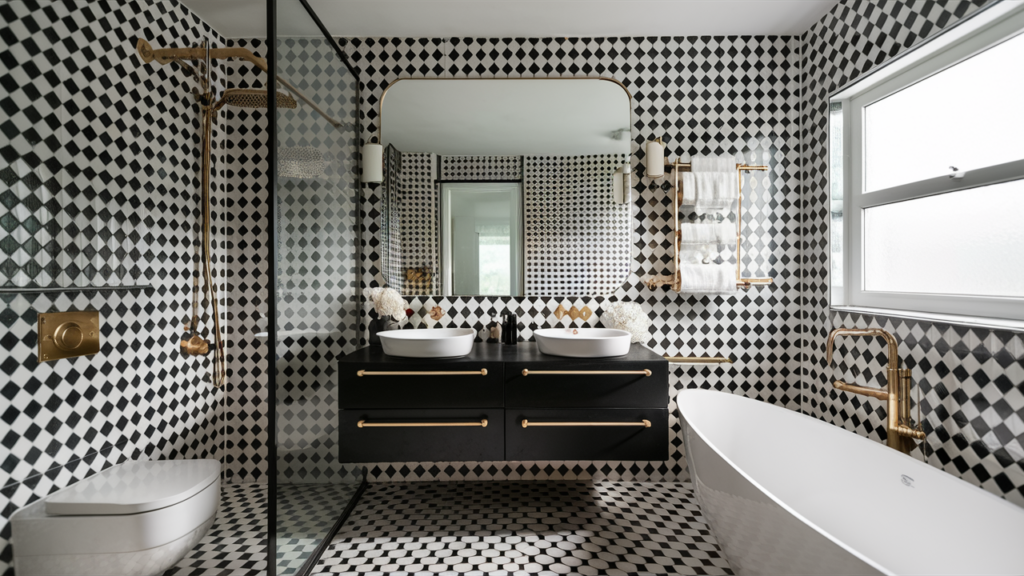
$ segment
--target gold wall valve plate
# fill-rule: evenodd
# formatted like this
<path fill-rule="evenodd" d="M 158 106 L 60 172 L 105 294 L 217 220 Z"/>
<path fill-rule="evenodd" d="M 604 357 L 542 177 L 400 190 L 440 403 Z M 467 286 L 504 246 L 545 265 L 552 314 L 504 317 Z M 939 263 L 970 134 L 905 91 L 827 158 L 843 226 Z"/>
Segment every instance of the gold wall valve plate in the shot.
<path fill-rule="evenodd" d="M 98 353 L 100 349 L 100 333 L 99 312 L 95 311 L 76 312 L 39 313 L 38 318 L 38 332 L 39 336 L 38 349 L 39 362 L 44 362 Z"/>

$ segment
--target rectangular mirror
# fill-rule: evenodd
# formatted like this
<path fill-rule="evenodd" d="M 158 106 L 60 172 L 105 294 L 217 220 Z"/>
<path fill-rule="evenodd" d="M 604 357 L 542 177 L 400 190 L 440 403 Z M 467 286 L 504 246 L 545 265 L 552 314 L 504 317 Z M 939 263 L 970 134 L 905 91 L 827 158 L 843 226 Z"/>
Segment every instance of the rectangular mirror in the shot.
<path fill-rule="evenodd" d="M 555 78 L 547 79 L 407 79 L 396 81 L 385 91 L 380 104 L 381 143 L 385 146 L 381 219 L 383 276 L 388 285 L 407 295 L 576 296 L 608 294 L 619 288 L 628 276 L 631 261 L 630 186 L 623 187 L 623 170 L 630 158 L 630 94 L 618 81 L 600 78 Z"/>

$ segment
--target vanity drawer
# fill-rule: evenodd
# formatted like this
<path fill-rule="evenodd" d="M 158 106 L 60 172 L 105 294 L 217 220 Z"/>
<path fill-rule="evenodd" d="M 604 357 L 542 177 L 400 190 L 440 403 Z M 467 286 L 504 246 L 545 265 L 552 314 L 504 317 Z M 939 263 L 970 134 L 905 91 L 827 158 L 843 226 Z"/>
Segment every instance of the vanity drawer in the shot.
<path fill-rule="evenodd" d="M 668 409 L 627 409 L 551 410 L 525 409 L 510 409 L 506 411 L 505 436 L 505 458 L 510 461 L 537 460 L 635 460 L 662 461 L 668 459 Z M 650 423 L 650 427 L 645 427 L 644 420 Z M 522 427 L 525 419 L 528 426 Z"/>
<path fill-rule="evenodd" d="M 363 365 L 342 363 L 339 376 L 339 404 L 342 409 L 399 408 L 442 408 L 503 407 L 502 363 L 410 363 L 404 362 L 399 364 L 376 363 Z"/>
<path fill-rule="evenodd" d="M 339 416 L 340 438 L 339 458 L 341 462 L 353 463 L 364 462 L 467 461 L 504 461 L 504 412 L 500 409 L 371 410 L 342 410 Z M 486 426 L 481 425 L 486 420 Z"/>
<path fill-rule="evenodd" d="M 555 363 L 508 363 L 505 368 L 505 406 L 510 407 L 555 408 L 635 408 L 650 407 L 660 408 L 668 406 L 668 362 L 604 362 L 585 359 L 562 359 Z M 649 377 L 644 371 L 649 371 Z"/>

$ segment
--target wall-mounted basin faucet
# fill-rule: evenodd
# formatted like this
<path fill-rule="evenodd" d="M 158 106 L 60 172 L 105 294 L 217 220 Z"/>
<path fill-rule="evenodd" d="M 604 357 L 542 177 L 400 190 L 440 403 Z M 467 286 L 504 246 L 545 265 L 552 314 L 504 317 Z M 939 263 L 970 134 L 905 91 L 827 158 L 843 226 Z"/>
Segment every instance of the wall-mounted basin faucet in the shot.
<path fill-rule="evenodd" d="M 925 434 L 919 422 L 912 427 L 910 408 L 911 369 L 901 369 L 898 353 L 898 343 L 892 334 L 882 329 L 872 328 L 865 329 L 845 328 L 836 328 L 829 334 L 826 347 L 827 362 L 831 366 L 835 337 L 840 336 L 858 336 L 881 337 L 887 342 L 888 351 L 887 390 L 882 390 L 848 384 L 840 380 L 836 380 L 833 385 L 837 390 L 864 395 L 887 401 L 887 445 L 908 455 L 915 446 L 914 440 L 925 440 Z"/>

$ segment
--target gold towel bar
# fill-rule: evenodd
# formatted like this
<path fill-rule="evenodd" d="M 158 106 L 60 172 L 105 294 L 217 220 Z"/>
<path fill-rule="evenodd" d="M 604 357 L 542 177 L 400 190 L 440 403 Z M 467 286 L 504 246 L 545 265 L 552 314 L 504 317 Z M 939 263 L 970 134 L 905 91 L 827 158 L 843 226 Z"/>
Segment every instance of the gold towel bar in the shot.
<path fill-rule="evenodd" d="M 534 370 L 522 369 L 522 376 L 537 375 L 638 375 L 651 376 L 652 372 L 648 369 L 640 370 L 614 371 L 604 371 L 600 370 L 590 371 L 552 371 Z"/>
<path fill-rule="evenodd" d="M 412 423 L 369 423 L 364 420 L 357 421 L 357 428 L 396 428 L 419 427 L 479 427 L 486 428 L 488 425 L 488 419 L 483 419 L 478 422 L 426 422 L 420 423 L 416 422 Z"/>
<path fill-rule="evenodd" d="M 446 376 L 466 375 L 487 376 L 488 373 L 487 368 L 473 371 L 372 371 L 360 370 L 355 374 L 359 377 L 368 376 Z"/>
<path fill-rule="evenodd" d="M 531 423 L 527 419 L 523 419 L 521 424 L 523 428 L 534 427 L 639 427 L 650 428 L 652 423 L 648 420 L 644 419 L 639 422 L 535 422 Z"/>
<path fill-rule="evenodd" d="M 663 357 L 671 363 L 682 364 L 729 364 L 733 363 L 732 359 L 727 357 L 687 357 L 679 356 L 675 357 L 667 356 Z"/>

